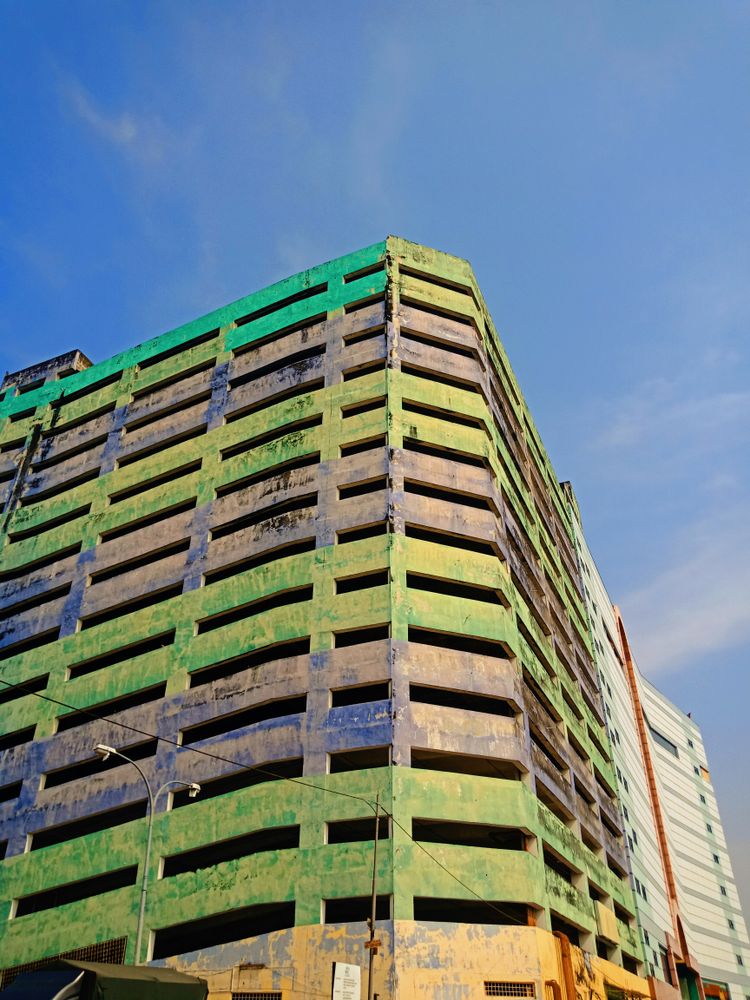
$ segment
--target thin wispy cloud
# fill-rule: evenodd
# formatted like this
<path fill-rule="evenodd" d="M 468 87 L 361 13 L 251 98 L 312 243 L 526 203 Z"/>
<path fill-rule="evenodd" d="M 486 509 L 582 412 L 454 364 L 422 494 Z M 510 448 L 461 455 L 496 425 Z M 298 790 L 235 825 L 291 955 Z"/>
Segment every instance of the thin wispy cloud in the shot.
<path fill-rule="evenodd" d="M 383 218 L 392 212 L 398 187 L 396 183 L 400 172 L 398 151 L 400 137 L 410 123 L 414 125 L 415 101 L 427 84 L 433 70 L 432 66 L 423 64 L 419 51 L 394 32 L 377 36 L 368 54 L 368 75 L 362 89 L 359 104 L 349 123 L 347 142 L 348 153 L 346 179 L 349 198 L 368 207 L 369 216 Z"/>
<path fill-rule="evenodd" d="M 624 597 L 622 606 L 640 665 L 649 676 L 667 672 L 687 669 L 699 663 L 717 665 L 723 652 L 750 641 L 750 527 L 746 504 L 721 512 L 715 511 L 681 531 L 676 539 L 671 562 L 647 583 Z"/>
<path fill-rule="evenodd" d="M 711 348 L 669 378 L 648 378 L 626 394 L 607 403 L 607 417 L 592 441 L 591 457 L 597 456 L 612 487 L 621 486 L 621 502 L 642 507 L 645 532 L 659 527 L 647 562 L 634 558 L 631 587 L 620 602 L 643 670 L 649 676 L 686 670 L 707 663 L 750 640 L 750 497 L 748 450 L 750 443 L 750 391 L 729 388 L 733 352 Z M 712 388 L 709 369 L 720 369 L 718 384 Z M 675 521 L 669 515 L 674 509 L 682 512 Z"/>
<path fill-rule="evenodd" d="M 697 449 L 707 446 L 715 447 L 717 434 L 725 435 L 723 445 L 750 434 L 750 391 L 720 391 L 699 395 L 685 380 L 647 379 L 634 390 L 615 403 L 611 408 L 609 423 L 601 429 L 594 442 L 598 449 L 629 449 L 646 445 L 657 450 L 661 447 L 674 448 L 675 444 L 689 451 L 694 460 Z"/>
<path fill-rule="evenodd" d="M 152 114 L 130 110 L 109 111 L 103 108 L 77 79 L 68 75 L 61 78 L 59 88 L 64 105 L 73 116 L 97 138 L 112 147 L 119 150 L 138 162 L 146 164 L 159 164 L 164 160 L 173 144 L 173 136 L 159 117 Z"/>
<path fill-rule="evenodd" d="M 723 230 L 719 233 L 707 232 L 701 234 L 704 240 L 701 250 L 688 260 L 665 288 L 676 328 L 685 332 L 703 346 L 702 353 L 722 358 L 735 340 L 745 341 L 747 330 L 750 325 L 750 284 L 746 278 L 750 267 L 750 246 L 745 242 L 737 240 L 733 233 Z"/>
<path fill-rule="evenodd" d="M 139 132 L 134 116 L 126 112 L 114 117 L 108 117 L 95 107 L 91 98 L 81 85 L 73 81 L 69 81 L 66 90 L 67 97 L 73 110 L 82 121 L 93 129 L 100 136 L 117 145 L 126 146 L 132 145 L 138 138 Z"/>
<path fill-rule="evenodd" d="M 743 253 L 729 241 L 726 247 L 707 246 L 684 261 L 662 288 L 664 318 L 673 334 L 668 352 L 655 327 L 652 355 L 643 358 L 644 376 L 626 391 L 596 404 L 595 432 L 590 440 L 589 461 L 594 461 L 617 507 L 611 522 L 616 527 L 623 506 L 642 521 L 641 533 L 649 544 L 630 550 L 629 584 L 620 600 L 639 661 L 647 676 L 677 674 L 716 662 L 750 641 L 750 461 L 750 394 L 744 374 L 746 362 L 746 331 L 750 325 L 750 296 L 737 268 Z"/>

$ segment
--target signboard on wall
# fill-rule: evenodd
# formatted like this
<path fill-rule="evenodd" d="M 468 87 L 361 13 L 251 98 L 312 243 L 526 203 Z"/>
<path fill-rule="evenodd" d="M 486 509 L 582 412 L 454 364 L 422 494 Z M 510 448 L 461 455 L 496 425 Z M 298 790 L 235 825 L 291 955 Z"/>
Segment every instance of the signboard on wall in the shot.
<path fill-rule="evenodd" d="M 361 1000 L 361 971 L 360 966 L 346 963 L 334 962 L 332 976 L 332 1000 Z"/>

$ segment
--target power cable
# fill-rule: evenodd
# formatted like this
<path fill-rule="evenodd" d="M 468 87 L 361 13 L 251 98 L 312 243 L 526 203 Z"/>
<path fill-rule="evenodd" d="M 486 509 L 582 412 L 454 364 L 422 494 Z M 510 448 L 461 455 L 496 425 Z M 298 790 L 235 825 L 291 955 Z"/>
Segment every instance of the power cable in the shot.
<path fill-rule="evenodd" d="M 47 695 L 30 690 L 25 684 L 10 682 L 0 678 L 0 683 L 8 687 L 18 689 L 51 703 L 88 717 L 93 720 L 108 723 L 129 731 L 173 746 L 182 751 L 191 751 L 200 755 L 230 764 L 242 770 L 250 769 L 278 780 L 285 780 L 326 793 L 337 795 L 362 802 L 374 809 L 374 804 L 362 796 L 320 786 L 296 777 L 280 775 L 259 765 L 250 765 L 192 746 L 183 746 L 175 740 L 146 731 L 105 716 L 100 716 L 87 709 L 76 707 Z"/>
<path fill-rule="evenodd" d="M 76 707 L 47 695 L 31 690 L 22 683 L 16 683 L 0 678 L 0 684 L 31 694 L 43 700 L 86 716 L 93 720 L 112 724 L 129 731 L 173 746 L 182 751 L 190 751 L 206 757 L 230 764 L 241 770 L 253 770 L 278 780 L 288 781 L 321 792 L 336 795 L 364 803 L 375 812 L 375 804 L 364 797 L 334 789 L 325 788 L 299 778 L 281 775 L 257 765 L 247 765 L 233 759 L 192 746 L 183 746 L 176 741 L 135 727 L 104 716 L 100 716 L 86 709 Z M 433 855 L 389 812 L 381 807 L 383 814 L 389 817 L 397 827 L 439 867 L 467 891 L 500 915 L 515 921 L 515 917 L 478 893 L 464 882 Z"/>
<path fill-rule="evenodd" d="M 460 885 L 483 903 L 498 913 L 498 914 L 515 922 L 515 917 L 492 902 L 483 897 L 464 882 L 426 849 L 420 841 L 416 840 L 412 834 L 390 813 L 386 810 L 382 810 L 404 834 L 414 843 L 437 865 Z"/>

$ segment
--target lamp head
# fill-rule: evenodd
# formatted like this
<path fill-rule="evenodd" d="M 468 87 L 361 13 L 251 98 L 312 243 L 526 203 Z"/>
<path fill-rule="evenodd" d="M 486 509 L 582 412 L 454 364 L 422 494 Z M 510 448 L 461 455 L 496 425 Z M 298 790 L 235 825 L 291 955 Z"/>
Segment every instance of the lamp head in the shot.
<path fill-rule="evenodd" d="M 193 799 L 200 793 L 201 789 L 200 784 L 196 783 L 190 783 L 188 787 L 188 797 Z"/>
<path fill-rule="evenodd" d="M 106 761 L 110 755 L 118 753 L 115 748 L 103 744 L 99 744 L 94 747 L 94 751 L 97 756 L 101 758 L 102 761 Z"/>

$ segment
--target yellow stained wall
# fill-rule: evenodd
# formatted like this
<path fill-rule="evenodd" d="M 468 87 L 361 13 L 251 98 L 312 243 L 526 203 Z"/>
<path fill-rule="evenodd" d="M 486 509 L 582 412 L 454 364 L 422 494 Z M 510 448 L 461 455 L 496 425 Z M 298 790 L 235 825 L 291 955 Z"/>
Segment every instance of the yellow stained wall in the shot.
<path fill-rule="evenodd" d="M 649 982 L 603 959 L 586 955 L 578 948 L 570 946 L 570 976 L 566 976 L 563 942 L 553 934 L 538 927 L 481 926 L 394 921 L 392 934 L 379 928 L 377 934 L 384 946 L 374 961 L 374 992 L 383 1000 L 466 1000 L 487 996 L 486 983 L 532 984 L 536 1000 L 607 1000 L 607 986 L 634 996 L 649 996 Z M 265 960 L 216 972 L 202 969 L 198 963 L 188 967 L 176 960 L 169 964 L 207 979 L 210 1000 L 232 1000 L 232 993 L 281 991 L 282 1000 L 330 996 L 333 961 L 359 964 L 362 969 L 362 997 L 367 993 L 366 929 L 353 934 L 350 926 L 309 926 L 270 934 Z M 392 959 L 394 945 L 399 958 Z"/>

